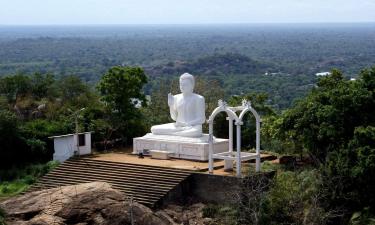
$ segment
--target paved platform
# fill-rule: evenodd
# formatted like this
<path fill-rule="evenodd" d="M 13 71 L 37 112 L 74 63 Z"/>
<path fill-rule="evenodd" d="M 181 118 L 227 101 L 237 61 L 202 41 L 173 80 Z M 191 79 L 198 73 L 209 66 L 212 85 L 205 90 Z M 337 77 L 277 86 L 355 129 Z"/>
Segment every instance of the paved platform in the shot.
<path fill-rule="evenodd" d="M 136 155 L 130 153 L 128 149 L 124 151 L 120 151 L 107 153 L 100 153 L 94 154 L 90 156 L 84 156 L 94 160 L 106 161 L 132 164 L 153 166 L 171 168 L 175 169 L 179 169 L 190 170 L 194 172 L 208 172 L 208 162 L 197 161 L 180 159 L 173 159 L 173 158 L 166 160 L 158 159 L 154 159 L 148 156 L 143 157 L 145 158 L 140 158 Z M 215 160 L 214 167 L 214 174 L 218 175 L 235 176 L 235 169 L 232 171 L 224 171 L 224 160 Z M 243 162 L 243 168 L 244 172 L 248 171 L 249 167 L 253 168 L 253 164 L 249 162 Z M 271 159 L 274 156 L 267 154 L 261 154 L 261 159 L 262 161 Z"/>
<path fill-rule="evenodd" d="M 190 160 L 178 159 L 173 159 L 173 158 L 165 160 L 159 159 L 153 159 L 148 156 L 143 157 L 145 158 L 140 158 L 136 155 L 124 152 L 125 153 L 117 152 L 112 153 L 107 153 L 95 154 L 89 157 L 90 159 L 104 161 L 116 162 L 143 165 L 155 166 L 162 167 L 178 169 L 183 169 L 195 171 L 208 171 L 208 162 L 194 161 Z M 219 168 L 224 166 L 224 160 L 219 160 L 215 162 L 215 168 Z"/>

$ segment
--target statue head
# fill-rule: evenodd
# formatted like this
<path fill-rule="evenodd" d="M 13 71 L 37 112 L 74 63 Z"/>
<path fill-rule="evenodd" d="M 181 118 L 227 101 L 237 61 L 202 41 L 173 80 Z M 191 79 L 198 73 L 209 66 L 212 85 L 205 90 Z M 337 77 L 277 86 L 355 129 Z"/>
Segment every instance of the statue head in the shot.
<path fill-rule="evenodd" d="M 180 89 L 182 93 L 186 94 L 193 93 L 195 82 L 193 75 L 192 75 L 188 73 L 185 73 L 181 75 L 179 80 L 180 84 Z"/>

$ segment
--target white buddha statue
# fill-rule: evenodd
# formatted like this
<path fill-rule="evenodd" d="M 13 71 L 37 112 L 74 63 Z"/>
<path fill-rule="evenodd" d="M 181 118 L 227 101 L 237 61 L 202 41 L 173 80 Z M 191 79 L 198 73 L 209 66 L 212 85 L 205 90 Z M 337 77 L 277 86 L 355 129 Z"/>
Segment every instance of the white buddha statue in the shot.
<path fill-rule="evenodd" d="M 205 102 L 204 97 L 197 94 L 193 93 L 195 83 L 194 78 L 191 74 L 185 73 L 180 76 L 180 89 L 182 93 L 173 96 L 170 92 L 168 95 L 168 105 L 170 108 L 170 114 L 172 119 L 177 122 L 168 124 L 156 125 L 151 127 L 151 133 L 158 135 L 171 135 L 187 137 L 202 137 L 202 125 L 205 121 Z"/>

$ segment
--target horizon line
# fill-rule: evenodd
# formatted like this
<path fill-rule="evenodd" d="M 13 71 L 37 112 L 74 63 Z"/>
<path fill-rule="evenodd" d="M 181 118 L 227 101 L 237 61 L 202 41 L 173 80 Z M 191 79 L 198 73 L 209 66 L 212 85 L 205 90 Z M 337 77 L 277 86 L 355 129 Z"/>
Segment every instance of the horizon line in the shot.
<path fill-rule="evenodd" d="M 312 25 L 317 24 L 323 24 L 327 25 L 332 24 L 370 24 L 375 23 L 375 21 L 341 21 L 339 22 L 244 22 L 222 23 L 121 23 L 107 23 L 99 24 L 101 23 L 95 24 L 96 23 L 88 24 L 83 23 L 81 24 L 0 24 L 0 26 L 6 27 L 7 26 L 41 26 L 39 27 L 46 26 L 189 26 L 193 25 L 197 26 L 214 25 L 297 25 L 308 24 Z"/>

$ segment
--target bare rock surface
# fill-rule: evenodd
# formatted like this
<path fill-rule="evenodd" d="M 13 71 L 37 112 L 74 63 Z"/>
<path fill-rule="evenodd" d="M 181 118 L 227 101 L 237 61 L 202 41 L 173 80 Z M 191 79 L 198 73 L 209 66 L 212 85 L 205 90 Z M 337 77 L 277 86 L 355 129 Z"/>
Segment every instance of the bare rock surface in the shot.
<path fill-rule="evenodd" d="M 100 182 L 92 182 L 83 184 L 50 189 L 28 193 L 24 195 L 12 198 L 0 203 L 0 207 L 4 209 L 7 215 L 6 222 L 9 225 L 48 225 L 52 224 L 59 225 L 71 224 L 82 225 L 88 224 L 93 225 L 100 224 L 107 225 L 130 225 L 133 219 L 134 225 L 166 225 L 175 224 L 168 213 L 159 212 L 155 213 L 147 207 L 135 202 L 131 204 L 129 200 L 120 192 L 111 188 L 108 183 Z"/>
<path fill-rule="evenodd" d="M 205 205 L 201 203 L 197 203 L 195 204 L 183 206 L 170 204 L 165 208 L 164 209 L 157 212 L 158 215 L 165 215 L 168 217 L 172 218 L 174 223 L 176 224 L 189 225 L 207 225 L 220 224 L 218 223 L 214 223 L 211 218 L 204 218 L 203 215 L 202 211 L 205 206 Z"/>

